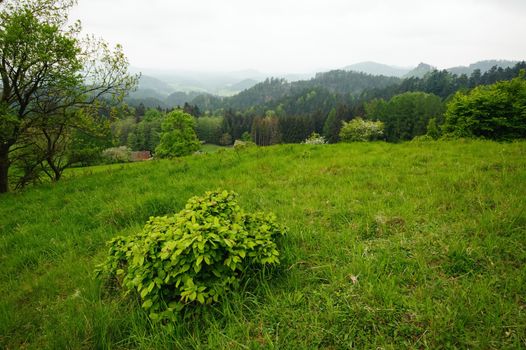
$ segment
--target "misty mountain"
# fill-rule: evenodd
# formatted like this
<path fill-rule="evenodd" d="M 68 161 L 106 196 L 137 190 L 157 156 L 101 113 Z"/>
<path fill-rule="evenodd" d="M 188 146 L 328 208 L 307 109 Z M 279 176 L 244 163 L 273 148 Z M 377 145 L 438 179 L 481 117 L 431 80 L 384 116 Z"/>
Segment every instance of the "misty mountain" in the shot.
<path fill-rule="evenodd" d="M 157 91 L 165 94 L 166 96 L 176 91 L 188 92 L 195 91 L 225 96 L 229 96 L 237 93 L 265 79 L 268 75 L 255 70 L 244 70 L 229 72 L 209 72 L 187 71 L 163 70 L 131 68 L 131 72 L 141 72 L 144 76 L 148 77 L 145 83 L 140 82 L 140 88 L 153 88 L 148 84 L 152 83 L 151 78 L 155 79 L 164 83 L 164 88 L 157 87 Z"/>
<path fill-rule="evenodd" d="M 261 73 L 254 71 L 246 71 L 232 72 L 231 75 L 225 74 L 196 73 L 195 76 L 185 75 L 177 75 L 168 72 L 163 75 L 159 72 L 152 72 L 159 75 L 155 77 L 142 73 L 136 90 L 130 93 L 126 100 L 130 104 L 136 106 L 142 103 L 145 107 L 152 108 L 156 107 L 169 108 L 176 106 L 181 106 L 192 101 L 199 95 L 212 93 L 221 96 L 232 96 L 257 84 L 259 80 L 246 78 L 242 78 L 248 75 L 255 76 L 261 80 Z"/>
<path fill-rule="evenodd" d="M 258 83 L 258 81 L 253 79 L 245 79 L 243 80 L 230 86 L 229 86 L 233 91 L 237 91 L 239 92 L 252 87 Z"/>
<path fill-rule="evenodd" d="M 145 75 L 141 75 L 139 81 L 138 88 L 136 92 L 138 96 L 142 96 L 146 95 L 151 96 L 155 94 L 158 96 L 166 96 L 170 94 L 170 93 L 174 91 L 173 87 L 164 81 L 160 79 L 151 76 Z"/>
<path fill-rule="evenodd" d="M 310 73 L 300 74 L 285 74 L 272 79 L 264 78 L 264 73 L 253 70 L 246 70 L 227 73 L 214 73 L 151 71 L 147 72 L 158 76 L 142 75 L 138 90 L 130 94 L 127 100 L 129 104 L 136 105 L 142 103 L 147 107 L 154 107 L 171 108 L 189 103 L 198 105 L 202 110 L 213 110 L 221 108 L 243 109 L 252 106 L 265 104 L 292 96 L 301 96 L 301 91 L 306 91 L 314 89 L 324 89 L 329 93 L 351 96 L 359 96 L 364 90 L 379 89 L 400 84 L 402 80 L 398 76 L 405 72 L 401 78 L 422 78 L 437 69 L 433 66 L 423 63 L 412 69 L 386 65 L 374 62 L 362 62 L 345 67 L 345 69 L 319 73 L 314 76 Z M 475 69 L 480 69 L 482 74 L 495 66 L 506 68 L 514 65 L 514 61 L 496 60 L 488 60 L 474 63 L 466 67 L 460 66 L 447 69 L 452 74 L 465 74 L 469 76 Z M 357 71 L 367 71 L 367 73 Z"/>
<path fill-rule="evenodd" d="M 427 73 L 432 72 L 432 71 L 437 69 L 437 68 L 425 63 L 420 63 L 418 66 L 411 70 L 402 77 L 405 78 L 412 78 L 410 77 L 419 78 L 423 78 Z"/>
<path fill-rule="evenodd" d="M 182 106 L 186 103 L 190 103 L 193 99 L 203 94 L 200 92 L 193 91 L 189 92 L 177 91 L 175 92 L 174 92 L 164 99 L 164 103 L 169 106 L 171 107 L 176 106 Z"/>
<path fill-rule="evenodd" d="M 470 66 L 459 66 L 446 69 L 451 73 L 459 75 L 463 74 L 470 75 L 474 70 L 478 69 L 483 73 L 490 70 L 493 66 L 504 68 L 502 69 L 512 67 L 519 62 L 518 61 L 500 60 L 484 60 L 468 65 Z"/>
<path fill-rule="evenodd" d="M 231 97 L 227 97 L 220 99 L 214 99 L 209 96 L 203 97 L 199 97 L 193 100 L 191 104 L 197 104 L 202 111 L 222 108 L 245 109 L 253 106 L 262 105 L 272 105 L 273 101 L 276 101 L 293 96 L 301 97 L 305 91 L 307 94 L 306 99 L 314 101 L 317 94 L 321 93 L 336 94 L 348 96 L 357 96 L 366 89 L 381 88 L 400 83 L 400 79 L 395 77 L 377 76 L 352 71 L 338 70 L 328 71 L 330 72 L 317 73 L 312 79 L 290 82 L 282 78 L 271 78 L 264 81 Z"/>
<path fill-rule="evenodd" d="M 406 68 L 388 65 L 370 61 L 366 61 L 350 65 L 342 68 L 347 71 L 352 71 L 364 73 L 374 75 L 380 75 L 396 77 L 402 77 L 408 73 L 412 68 Z"/>
<path fill-rule="evenodd" d="M 343 68 L 345 70 L 350 71 L 361 72 L 373 75 L 380 75 L 398 77 L 402 78 L 417 77 L 421 78 L 427 73 L 435 69 L 435 67 L 425 63 L 420 63 L 417 67 L 411 68 L 398 67 L 396 66 L 383 64 L 371 61 L 367 61 L 350 65 Z M 519 61 L 501 60 L 484 60 L 468 65 L 470 66 L 458 66 L 445 69 L 451 73 L 459 75 L 463 74 L 470 75 L 474 70 L 479 69 L 483 73 L 490 70 L 494 66 L 505 68 L 512 67 Z"/>

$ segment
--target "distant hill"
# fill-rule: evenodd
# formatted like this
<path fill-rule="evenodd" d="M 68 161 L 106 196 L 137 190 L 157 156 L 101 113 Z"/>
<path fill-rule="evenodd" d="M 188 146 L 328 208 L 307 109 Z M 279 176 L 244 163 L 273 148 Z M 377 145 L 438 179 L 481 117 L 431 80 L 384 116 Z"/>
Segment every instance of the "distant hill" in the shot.
<path fill-rule="evenodd" d="M 229 72 L 210 72 L 188 71 L 162 70 L 132 68 L 131 72 L 141 72 L 146 79 L 139 84 L 139 90 L 149 88 L 154 90 L 166 96 L 176 91 L 187 92 L 194 91 L 198 91 L 202 93 L 210 93 L 218 95 L 229 96 L 237 93 L 256 84 L 264 79 L 269 75 L 253 70 L 244 70 Z"/>
<path fill-rule="evenodd" d="M 402 77 L 405 78 L 409 78 L 413 77 L 420 78 L 424 77 L 425 75 L 426 74 L 436 69 L 436 67 L 434 67 L 428 64 L 424 63 L 420 63 L 418 66 L 411 70 Z"/>
<path fill-rule="evenodd" d="M 327 93 L 345 96 L 359 96 L 364 90 L 379 89 L 397 85 L 404 79 L 413 77 L 421 78 L 438 68 L 422 62 L 413 69 L 393 66 L 370 61 L 349 65 L 344 69 L 312 74 L 283 74 L 271 79 L 265 77 L 264 73 L 253 70 L 246 70 L 223 73 L 156 71 L 149 70 L 140 79 L 138 90 L 131 93 L 127 100 L 129 104 L 136 105 L 142 103 L 146 106 L 169 108 L 186 103 L 196 104 L 203 110 L 213 110 L 221 108 L 243 109 L 256 105 L 272 106 L 275 102 L 285 98 L 289 99 L 297 98 L 302 104 L 306 104 L 305 99 L 316 100 L 306 95 L 315 90 L 319 93 Z M 469 76 L 475 70 L 479 68 L 482 74 L 495 66 L 505 68 L 515 66 L 516 61 L 500 60 L 484 60 L 465 66 L 453 67 L 445 70 L 456 75 L 465 74 Z"/>
<path fill-rule="evenodd" d="M 416 77 L 421 78 L 427 73 L 432 71 L 437 68 L 425 63 L 421 63 L 416 67 L 412 68 L 407 68 L 384 64 L 371 61 L 366 61 L 347 66 L 343 68 L 345 70 L 365 73 L 373 75 L 380 75 L 404 78 Z M 459 75 L 463 74 L 470 75 L 477 69 L 478 69 L 483 73 L 495 66 L 503 68 L 513 67 L 519 61 L 501 60 L 484 60 L 468 65 L 470 66 L 458 66 L 445 69 L 451 73 Z"/>
<path fill-rule="evenodd" d="M 163 108 L 167 108 L 164 102 L 165 98 L 174 90 L 171 86 L 165 82 L 159 79 L 146 75 L 141 75 L 137 90 L 131 92 L 126 100 L 129 104 L 136 105 L 143 103 L 147 107 L 155 107 L 159 106 Z"/>
<path fill-rule="evenodd" d="M 290 82 L 281 78 L 271 78 L 259 83 L 248 89 L 242 91 L 234 96 L 221 99 L 210 98 L 210 96 L 195 98 L 192 103 L 197 104 L 201 110 L 224 108 L 244 109 L 254 106 L 263 105 L 272 106 L 278 101 L 295 96 L 304 100 L 316 101 L 315 96 L 319 93 L 323 93 L 320 88 L 330 94 L 339 94 L 349 96 L 357 96 L 366 89 L 379 88 L 384 88 L 391 85 L 400 83 L 400 79 L 395 77 L 377 76 L 352 71 L 338 70 L 328 71 L 330 72 L 317 73 L 313 79 Z M 308 96 L 302 97 L 305 92 Z"/>
<path fill-rule="evenodd" d="M 470 75 L 477 69 L 478 69 L 483 73 L 490 70 L 494 66 L 505 68 L 512 67 L 519 62 L 518 61 L 500 60 L 485 60 L 481 61 L 468 65 L 470 66 L 459 66 L 446 69 L 451 73 L 459 75 L 463 74 Z"/>
<path fill-rule="evenodd" d="M 235 84 L 232 84 L 229 88 L 234 91 L 242 91 L 252 87 L 258 83 L 259 81 L 252 79 L 245 79 Z"/>
<path fill-rule="evenodd" d="M 172 92 L 173 92 L 174 88 L 164 81 L 151 76 L 145 75 L 141 75 L 139 82 L 138 89 L 137 91 L 151 91 L 147 94 L 155 93 L 162 96 L 166 96 Z"/>
<path fill-rule="evenodd" d="M 171 107 L 178 106 L 182 106 L 186 103 L 189 103 L 194 99 L 202 94 L 201 92 L 192 91 L 188 92 L 176 91 L 171 94 L 167 97 L 165 98 L 164 103 L 169 106 Z"/>
<path fill-rule="evenodd" d="M 397 77 L 401 77 L 407 74 L 412 68 L 406 68 L 393 66 L 379 63 L 370 61 L 366 61 L 350 65 L 342 68 L 347 71 L 351 71 L 360 72 L 373 75 L 380 75 Z"/>

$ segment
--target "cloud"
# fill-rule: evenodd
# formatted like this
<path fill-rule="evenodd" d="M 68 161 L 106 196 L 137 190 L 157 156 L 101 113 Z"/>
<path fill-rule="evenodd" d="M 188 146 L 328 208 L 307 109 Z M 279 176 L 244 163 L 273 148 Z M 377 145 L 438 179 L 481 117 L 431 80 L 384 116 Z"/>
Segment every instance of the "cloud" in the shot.
<path fill-rule="evenodd" d="M 214 1 L 208 0 L 149 1 L 127 0 L 81 0 L 72 17 L 81 19 L 87 32 L 94 33 L 112 42 L 122 43 L 133 65 L 142 67 L 205 70 L 233 70 L 251 68 L 274 72 L 308 71 L 320 68 L 338 68 L 358 61 L 371 60 L 400 65 L 411 65 L 423 61 L 442 67 L 465 64 L 482 59 L 493 58 L 525 59 L 526 47 L 519 44 L 525 29 L 526 0 L 446 0 L 435 2 L 416 0 L 389 1 L 375 0 L 360 1 L 336 0 L 317 1 L 311 0 L 273 0 L 259 1 L 237 0 Z"/>

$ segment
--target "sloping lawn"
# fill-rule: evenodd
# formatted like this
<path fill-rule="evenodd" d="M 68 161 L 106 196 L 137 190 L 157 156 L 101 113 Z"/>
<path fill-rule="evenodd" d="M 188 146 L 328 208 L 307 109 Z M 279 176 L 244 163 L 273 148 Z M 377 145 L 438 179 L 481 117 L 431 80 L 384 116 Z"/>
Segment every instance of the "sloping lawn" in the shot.
<path fill-rule="evenodd" d="M 146 348 L 266 349 L 425 348 L 517 349 L 526 347 L 526 142 L 500 143 L 477 141 L 459 141 L 397 144 L 369 143 L 326 145 L 286 145 L 198 155 L 170 161 L 153 161 L 70 171 L 63 181 L 0 196 L 0 348 L 12 349 L 111 348 L 115 349 Z M 103 261 L 107 249 L 104 243 L 114 236 L 138 231 L 150 216 L 170 214 L 180 210 L 189 197 L 219 188 L 237 191 L 243 209 L 273 211 L 290 230 L 282 245 L 281 267 L 246 283 L 221 304 L 188 309 L 177 324 L 168 326 L 150 322 L 137 301 L 107 290 L 93 277 L 94 266 Z"/>

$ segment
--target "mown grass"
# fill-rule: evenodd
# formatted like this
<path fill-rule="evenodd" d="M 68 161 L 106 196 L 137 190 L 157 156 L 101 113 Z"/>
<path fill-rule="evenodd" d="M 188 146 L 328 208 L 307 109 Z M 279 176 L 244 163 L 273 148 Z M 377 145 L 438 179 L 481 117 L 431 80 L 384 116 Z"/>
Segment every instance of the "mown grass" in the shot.
<path fill-rule="evenodd" d="M 479 141 L 460 141 L 398 144 L 373 143 L 312 146 L 306 145 L 285 145 L 199 155 L 171 161 L 154 161 L 73 171 L 63 181 L 0 197 L 0 348 L 68 348 L 161 349 L 166 348 L 249 349 L 440 348 L 509 349 L 526 347 L 526 142 L 504 144 Z M 283 243 L 281 268 L 248 281 L 222 304 L 188 310 L 177 324 L 168 327 L 150 323 L 135 301 L 104 290 L 93 274 L 94 266 L 103 260 L 106 252 L 105 242 L 117 234 L 139 231 L 148 217 L 179 211 L 189 197 L 217 187 L 238 191 L 241 204 L 246 210 L 274 211 L 290 231 Z"/>

